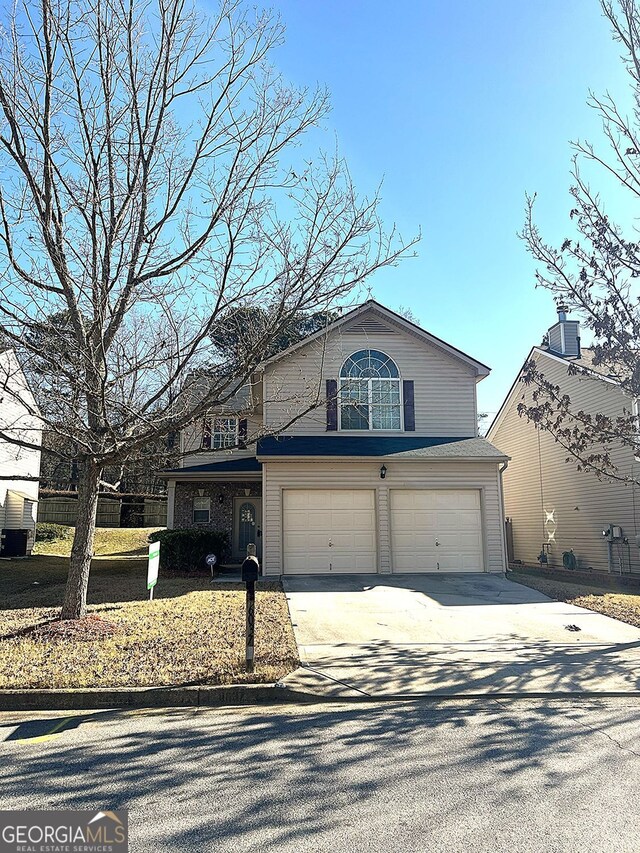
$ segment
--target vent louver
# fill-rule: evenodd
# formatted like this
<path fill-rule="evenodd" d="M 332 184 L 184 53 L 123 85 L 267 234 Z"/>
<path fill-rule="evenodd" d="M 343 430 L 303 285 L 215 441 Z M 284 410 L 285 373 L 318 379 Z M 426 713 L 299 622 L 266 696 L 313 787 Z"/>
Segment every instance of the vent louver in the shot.
<path fill-rule="evenodd" d="M 369 333 L 367 334 L 376 333 L 393 333 L 392 329 L 380 322 L 374 319 L 363 320 L 362 321 L 349 326 L 346 331 L 352 332 Z"/>

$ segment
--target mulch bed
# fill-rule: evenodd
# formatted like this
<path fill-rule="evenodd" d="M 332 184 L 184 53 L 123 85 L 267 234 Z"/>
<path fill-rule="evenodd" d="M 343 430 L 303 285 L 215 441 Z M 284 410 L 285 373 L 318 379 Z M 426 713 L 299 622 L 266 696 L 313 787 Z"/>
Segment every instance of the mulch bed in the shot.
<path fill-rule="evenodd" d="M 90 614 L 81 619 L 75 620 L 67 620 L 57 619 L 43 624 L 37 625 L 24 633 L 37 642 L 48 642 L 52 640 L 62 640 L 74 642 L 86 642 L 123 633 L 123 626 L 95 614 Z"/>

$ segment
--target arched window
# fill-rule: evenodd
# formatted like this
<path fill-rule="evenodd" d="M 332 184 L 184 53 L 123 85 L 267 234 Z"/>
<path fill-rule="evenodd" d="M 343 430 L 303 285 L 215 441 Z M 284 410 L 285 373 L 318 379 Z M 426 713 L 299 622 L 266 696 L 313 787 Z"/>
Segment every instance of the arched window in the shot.
<path fill-rule="evenodd" d="M 399 371 L 394 361 L 384 353 L 376 350 L 361 350 L 348 357 L 344 363 L 340 372 L 340 428 L 344 430 L 398 430 L 402 429 L 401 416 L 401 396 Z"/>

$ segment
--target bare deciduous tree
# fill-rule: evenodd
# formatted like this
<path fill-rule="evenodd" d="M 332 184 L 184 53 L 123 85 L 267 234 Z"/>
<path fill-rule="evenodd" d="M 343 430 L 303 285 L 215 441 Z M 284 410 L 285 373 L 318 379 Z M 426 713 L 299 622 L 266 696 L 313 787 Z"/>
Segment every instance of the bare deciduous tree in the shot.
<path fill-rule="evenodd" d="M 326 311 L 381 266 L 395 262 L 408 248 L 393 232 L 385 235 L 378 217 L 378 197 L 359 198 L 343 161 L 336 157 L 305 158 L 296 144 L 328 115 L 326 91 L 300 91 L 286 85 L 268 61 L 284 30 L 272 14 L 249 11 L 237 0 L 225 0 L 212 18 L 182 0 L 22 0 L 7 18 L 0 34 L 0 323 L 27 368 L 36 364 L 44 427 L 59 436 L 61 445 L 74 447 L 79 465 L 78 512 L 62 618 L 78 618 L 84 614 L 101 474 L 105 466 L 127 462 L 160 437 L 175 432 L 229 398 L 246 382 L 271 344 L 300 311 Z M 238 366 L 212 351 L 217 328 L 236 307 L 264 307 L 268 320 Z M 192 376 L 210 378 L 206 392 L 188 393 Z"/>
<path fill-rule="evenodd" d="M 532 256 L 538 262 L 537 283 L 552 292 L 558 302 L 576 311 L 593 336 L 593 365 L 616 380 L 629 399 L 628 409 L 615 418 L 603 413 L 579 409 L 557 384 L 548 381 L 533 361 L 524 366 L 523 380 L 531 389 L 531 399 L 519 405 L 520 414 L 555 436 L 579 470 L 591 470 L 596 476 L 632 482 L 632 472 L 620 470 L 614 463 L 611 453 L 612 448 L 628 447 L 640 456 L 640 439 L 634 401 L 640 397 L 640 316 L 638 278 L 640 274 L 640 247 L 637 225 L 633 219 L 620 224 L 612 220 L 600 195 L 592 189 L 583 172 L 588 164 L 600 170 L 632 204 L 640 199 L 640 7 L 637 0 L 602 0 L 602 9 L 612 28 L 613 36 L 620 44 L 634 99 L 633 116 L 627 117 L 610 94 L 602 97 L 591 94 L 589 104 L 601 117 L 608 152 L 604 153 L 588 142 L 573 142 L 574 150 L 571 191 L 573 206 L 570 212 L 574 233 L 557 248 L 544 241 L 533 217 L 534 197 L 527 197 L 526 219 L 522 236 Z M 598 381 L 576 361 L 569 368 L 570 372 Z"/>

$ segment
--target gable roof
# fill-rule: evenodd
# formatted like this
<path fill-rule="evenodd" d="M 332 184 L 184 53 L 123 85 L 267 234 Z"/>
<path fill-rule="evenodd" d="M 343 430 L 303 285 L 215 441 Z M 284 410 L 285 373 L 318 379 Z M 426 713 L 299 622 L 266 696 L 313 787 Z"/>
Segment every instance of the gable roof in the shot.
<path fill-rule="evenodd" d="M 330 333 L 349 324 L 368 311 L 372 311 L 378 314 L 395 325 L 400 327 L 466 364 L 474 369 L 477 377 L 482 378 L 490 374 L 490 368 L 462 351 L 454 347 L 388 308 L 375 300 L 370 299 L 345 314 L 321 330 L 306 337 L 297 343 L 267 359 L 262 363 L 261 367 L 272 364 L 284 358 L 313 341 L 326 336 Z"/>
<path fill-rule="evenodd" d="M 570 364 L 576 364 L 586 373 L 591 374 L 593 379 L 597 379 L 612 384 L 619 385 L 618 381 L 609 374 L 603 365 L 594 365 L 593 361 L 594 353 L 590 348 L 581 348 L 581 359 L 569 359 L 538 346 L 533 346 L 518 372 L 504 400 L 486 433 L 488 438 L 492 431 L 498 428 L 509 407 L 518 388 L 524 367 L 534 354 L 538 354 L 554 361 L 566 364 L 568 369 Z"/>

